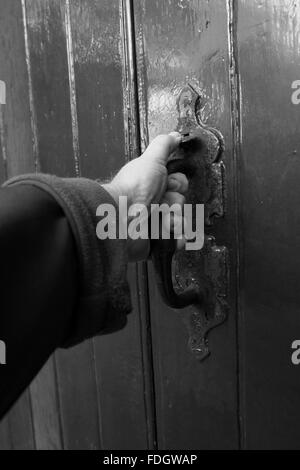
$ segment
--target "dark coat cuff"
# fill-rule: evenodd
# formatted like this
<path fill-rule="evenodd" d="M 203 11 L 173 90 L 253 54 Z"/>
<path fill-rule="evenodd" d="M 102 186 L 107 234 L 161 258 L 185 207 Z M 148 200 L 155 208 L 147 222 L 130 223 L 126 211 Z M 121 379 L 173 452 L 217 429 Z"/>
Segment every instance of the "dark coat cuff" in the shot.
<path fill-rule="evenodd" d="M 112 204 L 116 209 L 116 214 L 118 217 L 118 207 L 110 194 L 95 181 L 83 178 L 74 178 L 64 179 L 49 175 L 33 174 L 14 178 L 8 181 L 5 186 L 24 184 L 36 186 L 51 194 L 62 208 L 69 222 L 76 244 L 80 269 L 80 285 L 78 306 L 75 312 L 69 337 L 65 346 L 69 347 L 98 334 L 104 334 L 116 331 L 124 327 L 127 322 L 127 315 L 131 310 L 130 292 L 126 277 L 127 265 L 126 240 L 113 239 L 99 240 L 96 234 L 96 228 L 99 220 L 96 216 L 97 207 L 101 204 Z"/>

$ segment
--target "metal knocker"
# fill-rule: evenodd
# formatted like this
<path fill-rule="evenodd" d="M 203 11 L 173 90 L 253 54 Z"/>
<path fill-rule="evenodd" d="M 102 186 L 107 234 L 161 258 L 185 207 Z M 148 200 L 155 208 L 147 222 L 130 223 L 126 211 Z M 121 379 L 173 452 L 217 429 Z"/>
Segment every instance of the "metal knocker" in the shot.
<path fill-rule="evenodd" d="M 208 332 L 225 321 L 228 309 L 226 300 L 227 294 L 228 268 L 228 255 L 226 247 L 218 247 L 213 236 L 205 236 L 205 243 L 203 249 L 198 252 L 176 252 L 176 240 L 152 240 L 151 245 L 152 261 L 154 266 L 158 287 L 165 304 L 172 308 L 179 309 L 191 307 L 189 326 L 190 337 L 189 341 L 190 347 L 201 361 L 210 354 L 208 347 L 207 336 Z M 213 226 L 215 218 L 222 218 L 225 214 L 225 192 L 224 188 L 225 174 L 225 168 L 222 159 L 224 147 L 222 135 L 216 130 L 205 126 L 201 121 L 197 112 L 200 102 L 200 95 L 189 85 L 181 91 L 177 101 L 178 113 L 178 125 L 176 130 L 182 134 L 184 138 L 180 148 L 168 164 L 168 174 L 182 172 L 189 178 L 189 191 L 187 197 L 187 203 L 194 204 L 205 204 L 205 224 L 207 228 Z"/>

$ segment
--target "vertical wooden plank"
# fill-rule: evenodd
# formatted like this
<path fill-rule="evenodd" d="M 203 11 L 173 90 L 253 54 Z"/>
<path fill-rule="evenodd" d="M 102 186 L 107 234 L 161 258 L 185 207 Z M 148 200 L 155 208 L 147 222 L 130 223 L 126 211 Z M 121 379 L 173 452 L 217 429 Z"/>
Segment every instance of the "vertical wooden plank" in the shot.
<path fill-rule="evenodd" d="M 38 151 L 38 168 L 42 171 L 50 171 L 47 164 L 51 150 L 51 145 L 49 141 L 52 137 L 54 145 L 58 144 L 58 139 L 54 139 L 50 134 L 53 129 L 53 119 L 63 119 L 60 113 L 55 107 L 55 101 L 49 92 L 48 84 L 53 80 L 53 70 L 46 68 L 48 64 L 47 58 L 47 45 L 53 38 L 49 35 L 48 21 L 51 14 L 45 3 L 41 9 L 40 2 L 24 2 L 25 26 L 27 45 L 28 63 L 32 85 L 32 98 L 34 113 Z M 53 359 L 50 359 L 31 386 L 33 412 L 37 449 L 62 449 L 62 442 L 57 395 L 55 391 L 56 385 Z M 51 18 L 55 21 L 53 27 L 58 29 L 59 38 L 59 26 L 57 17 Z M 50 158 L 57 159 L 56 146 Z M 40 59 L 42 50 L 45 54 L 43 63 Z M 57 54 L 57 61 L 61 60 L 61 54 Z M 40 101 L 39 93 L 43 93 Z M 47 81 L 42 81 L 45 76 Z"/>
<path fill-rule="evenodd" d="M 299 141 L 300 107 L 292 102 L 292 83 L 300 78 L 300 3 L 286 0 L 255 0 L 251 2 L 240 0 L 234 3 L 235 13 L 235 31 L 238 42 L 238 71 L 240 75 L 241 101 L 243 106 L 241 117 L 241 141 L 240 164 L 242 233 L 243 289 L 241 303 L 243 314 L 242 344 L 243 372 L 244 446 L 250 449 L 300 449 L 299 421 L 300 417 L 299 397 L 300 393 L 299 368 L 293 366 L 291 359 L 293 341 L 299 339 L 300 324 L 299 307 L 300 303 L 299 214 L 298 202 L 300 198 L 300 148 Z"/>
<path fill-rule="evenodd" d="M 31 113 L 30 108 L 28 71 L 26 61 L 23 17 L 21 1 L 17 0 L 8 1 L 0 0 L 0 79 L 6 83 L 6 104 L 1 106 L 0 132 L 1 138 L 1 151 L 5 166 L 1 179 L 23 173 L 34 171 L 35 166 L 32 141 Z M 35 445 L 33 431 L 30 398 L 27 391 L 0 425 L 2 438 L 0 444 L 0 448 L 10 446 L 14 448 L 33 449 Z"/>
<path fill-rule="evenodd" d="M 35 446 L 33 431 L 31 404 L 31 398 L 29 392 L 26 391 L 0 423 L 0 450 L 33 450 Z"/>
<path fill-rule="evenodd" d="M 129 266 L 129 279 L 133 301 L 134 310 L 138 315 L 141 340 L 141 364 L 143 372 L 144 403 L 145 409 L 145 417 L 146 423 L 145 432 L 147 436 L 147 449 L 156 449 L 157 445 L 156 413 L 155 408 L 153 363 L 152 356 L 152 346 L 150 326 L 150 313 L 149 304 L 147 263 L 144 262 Z M 122 57 L 123 55 L 123 76 L 124 104 L 125 146 L 127 159 L 131 160 L 140 156 L 142 152 L 141 139 L 141 123 L 139 110 L 137 57 L 136 54 L 134 5 L 132 0 L 122 0 L 121 5 L 121 31 L 123 42 Z"/>
<path fill-rule="evenodd" d="M 95 0 L 75 0 L 70 2 L 71 24 L 73 40 L 75 80 L 76 84 L 80 154 L 80 164 L 83 176 L 105 178 L 109 177 L 125 163 L 125 158 L 130 152 L 129 134 L 135 124 L 126 122 L 124 134 L 124 117 L 123 102 L 128 103 L 127 94 L 131 85 L 129 81 L 125 50 L 127 46 L 125 36 L 126 23 L 118 0 L 106 0 L 99 2 Z M 101 422 L 101 447 L 107 449 L 141 449 L 149 447 L 147 432 L 147 413 L 145 409 L 145 379 L 143 371 L 143 358 L 141 344 L 140 310 L 136 280 L 136 272 L 133 266 L 129 274 L 132 289 L 134 310 L 125 329 L 115 334 L 98 338 L 94 341 L 95 355 L 95 364 L 98 381 L 98 398 Z M 126 105 L 125 115 L 131 114 Z"/>
<path fill-rule="evenodd" d="M 6 416 L 1 422 L 0 427 L 0 450 L 12 450 L 12 446 L 10 433 L 9 424 L 9 420 Z"/>
<path fill-rule="evenodd" d="M 73 151 L 72 129 L 68 72 L 67 47 L 65 31 L 64 2 L 56 0 L 51 2 L 38 0 L 26 0 L 26 10 L 28 43 L 34 106 L 34 112 L 36 123 L 36 130 L 38 142 L 40 171 L 47 173 L 54 173 L 60 176 L 75 176 L 75 165 Z"/>
<path fill-rule="evenodd" d="M 3 0 L 0 2 L 1 12 L 0 24 L 1 30 L 1 40 L 0 63 L 1 78 L 6 84 L 7 103 L 3 109 L 4 119 L 4 137 L 7 155 L 8 177 L 30 171 L 34 168 L 32 137 L 29 96 L 28 72 L 26 63 L 24 33 L 22 7 L 20 0 L 12 0 L 10 3 Z"/>
<path fill-rule="evenodd" d="M 0 183 L 2 184 L 7 178 L 7 171 L 6 150 L 5 139 L 4 118 L 4 109 L 5 105 L 4 104 L 0 104 Z"/>
<path fill-rule="evenodd" d="M 34 430 L 35 432 L 37 450 L 61 450 L 63 446 L 62 441 L 62 434 L 60 424 L 60 412 L 57 391 L 57 383 L 55 373 L 55 363 L 52 357 L 39 373 L 30 386 L 32 405 Z"/>
<path fill-rule="evenodd" d="M 39 163 L 41 171 L 52 173 L 62 176 L 75 176 L 79 174 L 78 160 L 78 149 L 76 137 L 76 109 L 74 105 L 72 74 L 72 54 L 68 26 L 68 13 L 67 2 L 63 0 L 26 0 L 28 36 L 35 112 L 39 153 Z M 93 350 L 91 342 L 87 342 L 71 350 L 58 352 L 55 360 L 51 360 L 33 386 L 35 428 L 37 432 L 37 440 L 38 448 L 94 449 L 99 447 L 98 419 L 96 385 L 93 363 Z"/>
<path fill-rule="evenodd" d="M 4 111 L 6 103 L 6 85 L 5 81 L 0 79 L 0 183 L 3 183 L 7 178 L 7 169 L 6 152 L 5 132 L 4 123 Z M 0 73 L 1 75 L 1 70 Z"/>
<path fill-rule="evenodd" d="M 31 397 L 28 389 L 23 394 L 5 418 L 8 422 L 8 428 L 11 442 L 12 446 L 12 450 L 34 450 L 36 447 L 35 442 L 35 438 L 33 426 Z M 0 446 L 1 449 L 1 443 Z"/>
<path fill-rule="evenodd" d="M 220 130 L 224 137 L 227 149 L 224 156 L 227 174 L 227 193 L 228 203 L 226 219 L 217 226 L 217 244 L 228 246 L 230 255 L 231 275 L 229 304 L 230 312 L 227 322 L 209 335 L 212 354 L 204 363 L 198 362 L 188 348 L 188 335 L 184 320 L 185 314 L 166 308 L 158 293 L 150 266 L 151 325 L 152 329 L 158 436 L 158 448 L 163 449 L 230 449 L 239 447 L 236 342 L 236 317 L 235 308 L 236 286 L 236 255 L 234 196 L 235 179 L 232 152 L 233 141 L 231 127 L 231 95 L 229 83 L 230 69 L 228 43 L 228 19 L 225 1 L 219 0 L 212 2 L 197 0 L 175 2 L 168 0 L 134 1 L 136 24 L 137 54 L 141 124 L 141 138 L 144 147 L 156 134 L 169 132 L 176 128 L 177 118 L 176 99 L 182 88 L 190 83 L 201 93 L 205 102 L 201 116 L 204 123 Z"/>
<path fill-rule="evenodd" d="M 75 1 L 70 2 L 72 37 L 73 35 L 74 61 L 78 114 L 79 138 L 81 160 L 80 163 L 83 175 L 91 178 L 111 176 L 120 165 L 124 151 L 123 118 L 122 105 L 123 101 L 122 86 L 122 67 L 119 49 L 121 45 L 120 30 L 119 7 L 118 1 Z"/>

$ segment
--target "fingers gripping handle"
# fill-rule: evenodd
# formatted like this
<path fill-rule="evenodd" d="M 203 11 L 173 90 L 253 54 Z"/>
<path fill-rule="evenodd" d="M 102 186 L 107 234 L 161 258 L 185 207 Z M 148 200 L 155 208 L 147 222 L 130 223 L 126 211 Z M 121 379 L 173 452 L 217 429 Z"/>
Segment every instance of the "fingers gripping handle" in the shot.
<path fill-rule="evenodd" d="M 165 240 L 161 238 L 158 240 L 151 240 L 151 254 L 157 282 L 160 293 L 165 303 L 170 307 L 176 309 L 182 309 L 194 304 L 201 305 L 204 300 L 204 296 L 200 289 L 190 287 L 181 293 L 176 292 L 173 285 L 172 266 L 173 257 L 176 251 L 176 239 Z M 188 159 L 181 158 L 177 158 L 170 161 L 167 166 L 168 171 L 168 175 L 179 172 L 185 174 L 189 178 L 193 172 L 193 168 Z"/>

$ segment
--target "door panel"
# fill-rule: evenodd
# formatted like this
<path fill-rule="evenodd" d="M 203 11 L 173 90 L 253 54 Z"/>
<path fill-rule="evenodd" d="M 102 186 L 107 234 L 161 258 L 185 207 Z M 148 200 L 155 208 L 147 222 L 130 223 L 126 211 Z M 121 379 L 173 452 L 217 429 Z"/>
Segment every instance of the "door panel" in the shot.
<path fill-rule="evenodd" d="M 26 50 L 24 34 L 22 5 L 20 1 L 13 0 L 8 2 L 1 0 L 0 5 L 1 14 L 0 19 L 1 42 L 0 53 L 0 70 L 1 78 L 6 84 L 6 104 L 1 106 L 0 125 L 1 147 L 1 154 L 3 159 L 3 173 L 0 177 L 2 181 L 17 174 L 35 171 L 35 165 L 32 141 L 31 111 L 30 106 L 28 73 L 26 61 Z M 1 430 L 0 437 L 0 447 L 34 449 L 34 439 L 30 396 L 27 390 L 0 426 Z"/>
<path fill-rule="evenodd" d="M 37 170 L 64 176 L 109 177 L 122 166 L 132 149 L 129 136 L 133 135 L 130 113 L 123 106 L 129 92 L 124 83 L 129 83 L 129 70 L 125 63 L 128 45 L 124 38 L 127 24 L 118 1 L 99 1 L 37 0 L 10 0 L 1 2 L 1 19 L 4 23 L 5 41 L 0 53 L 1 77 L 13 91 L 13 98 L 9 92 L 1 134 L 1 153 L 7 157 L 8 176 Z M 133 311 L 126 329 L 120 333 L 89 341 L 69 351 L 59 351 L 46 365 L 21 401 L 1 424 L 0 447 L 51 449 L 147 448 L 153 446 L 151 409 L 148 404 L 151 391 L 146 355 L 143 351 L 144 310 L 135 267 L 129 272 L 133 293 Z"/>
<path fill-rule="evenodd" d="M 62 3 L 58 0 L 52 1 L 36 0 L 27 0 L 25 4 L 26 24 L 25 34 L 27 34 L 30 74 L 32 89 L 32 96 L 36 161 L 36 166 L 39 171 L 60 175 L 75 176 L 75 164 L 73 152 L 68 76 L 68 61 L 65 30 L 65 17 Z M 57 412 L 60 408 L 60 396 L 58 390 L 57 374 L 60 367 L 60 358 L 58 354 L 57 360 L 52 357 L 31 386 L 31 391 L 33 411 L 33 417 L 37 449 L 63 449 L 63 440 L 62 429 L 64 417 L 62 408 L 62 416 Z M 89 384 L 88 373 L 84 383 Z M 86 384 L 86 394 L 90 388 Z M 71 369 L 72 358 L 69 365 Z M 76 384 L 79 388 L 81 382 Z"/>
<path fill-rule="evenodd" d="M 77 107 L 81 174 L 85 177 L 109 179 L 124 163 L 130 152 L 128 136 L 134 132 L 126 122 L 127 110 L 122 107 L 127 99 L 128 90 L 124 83 L 128 81 L 129 70 L 126 65 L 125 58 L 127 44 L 124 37 L 125 9 L 121 10 L 119 0 L 91 1 L 76 0 L 69 3 L 73 43 L 74 65 L 74 78 L 76 86 L 76 99 Z M 133 296 L 133 310 L 125 329 L 113 335 L 103 336 L 94 340 L 94 364 L 97 383 L 97 397 L 100 419 L 100 444 L 103 449 L 139 449 L 148 447 L 148 418 L 145 400 L 149 393 L 144 374 L 144 356 L 142 352 L 141 332 L 142 326 L 140 299 L 137 283 L 136 269 L 132 267 L 129 271 L 129 279 Z"/>
<path fill-rule="evenodd" d="M 299 230 L 300 224 L 299 211 L 300 189 L 299 131 L 300 119 L 299 107 L 292 103 L 292 83 L 300 77 L 299 52 L 300 10 L 299 3 L 283 0 L 247 1 L 238 1 L 236 14 L 241 94 L 243 109 L 241 123 L 242 135 L 240 153 L 242 230 L 241 235 L 243 250 L 242 310 L 243 314 L 242 354 L 244 367 L 242 379 L 245 436 L 245 447 L 258 449 L 299 448 L 300 439 L 299 428 L 300 411 L 299 404 L 300 389 L 299 371 L 291 362 L 291 344 L 299 338 L 300 326 L 300 259 L 298 255 L 300 246 Z"/>
<path fill-rule="evenodd" d="M 181 90 L 189 83 L 202 95 L 201 117 L 205 124 L 217 128 L 225 138 L 226 150 L 224 157 L 227 175 L 227 213 L 225 218 L 216 223 L 213 231 L 218 243 L 228 248 L 231 260 L 231 278 L 229 299 L 230 309 L 228 320 L 210 335 L 211 356 L 204 362 L 199 362 L 188 347 L 188 326 L 192 309 L 188 309 L 184 312 L 177 312 L 165 307 L 157 290 L 153 273 L 150 265 L 150 301 L 154 360 L 158 437 L 159 449 L 191 449 L 236 448 L 239 444 L 238 428 L 236 319 L 235 306 L 235 272 L 236 260 L 234 196 L 235 181 L 231 121 L 231 89 L 229 85 L 229 31 L 226 4 L 223 0 L 211 2 L 201 1 L 160 1 L 146 0 L 142 2 L 134 1 L 136 20 L 136 41 L 141 129 L 144 146 L 157 134 L 168 132 L 176 128 L 178 115 L 176 100 Z"/>
<path fill-rule="evenodd" d="M 137 157 L 154 136 L 176 129 L 178 117 L 177 99 L 182 89 L 190 83 L 201 97 L 196 116 L 207 126 L 217 129 L 224 139 L 225 147 L 222 157 L 226 171 L 226 214 L 205 231 L 215 238 L 218 246 L 227 248 L 230 264 L 227 301 L 229 308 L 227 321 L 209 334 L 210 357 L 201 363 L 189 346 L 193 308 L 178 311 L 166 307 L 159 294 L 151 262 L 129 267 L 128 274 L 132 295 L 133 311 L 124 330 L 116 334 L 97 338 L 70 350 L 56 353 L 0 425 L 0 449 L 174 449 L 299 448 L 299 375 L 291 360 L 291 346 L 300 331 L 299 236 L 300 219 L 298 207 L 300 170 L 298 133 L 300 117 L 298 107 L 292 103 L 292 83 L 300 77 L 299 46 L 300 6 L 289 0 L 121 0 L 0 0 L 0 77 L 7 85 L 7 104 L 0 107 L 0 181 L 21 173 L 40 171 L 70 177 L 109 178 L 128 160 Z"/>

